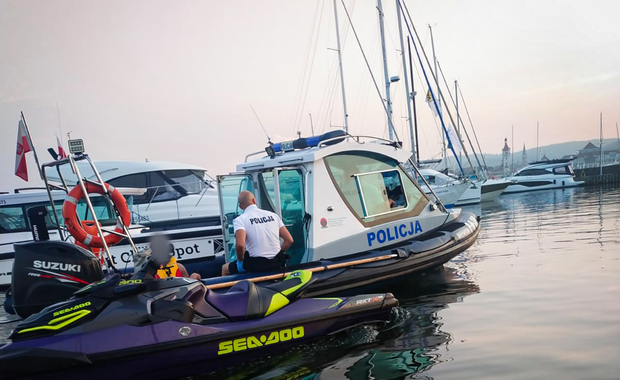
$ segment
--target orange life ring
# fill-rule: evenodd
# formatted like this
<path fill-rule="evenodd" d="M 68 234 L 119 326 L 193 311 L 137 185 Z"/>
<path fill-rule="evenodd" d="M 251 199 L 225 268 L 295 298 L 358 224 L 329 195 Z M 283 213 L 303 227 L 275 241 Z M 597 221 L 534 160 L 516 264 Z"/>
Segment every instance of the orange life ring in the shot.
<path fill-rule="evenodd" d="M 76 212 L 76 207 L 80 199 L 85 196 L 80 185 L 76 185 L 68 194 L 63 204 L 62 213 L 65 225 L 69 233 L 79 242 L 90 247 L 103 248 L 103 243 L 101 237 L 96 234 L 90 234 L 86 232 L 78 220 Z M 112 186 L 105 183 L 106 188 L 125 225 L 129 226 L 131 219 L 131 214 L 124 196 Z M 85 183 L 86 192 L 93 193 L 103 194 L 104 191 L 102 186 L 89 182 Z M 114 234 L 107 234 L 104 238 L 107 245 L 110 246 L 116 244 L 124 238 Z M 124 233 L 123 226 L 119 220 L 113 232 Z"/>
<path fill-rule="evenodd" d="M 101 254 L 102 248 L 90 247 L 79 242 L 75 240 L 75 244 L 92 252 L 99 260 L 101 265 L 105 264 L 104 263 L 104 256 Z M 94 221 L 90 220 L 81 220 L 81 224 L 84 230 L 89 234 L 93 235 L 97 235 L 98 232 L 96 227 Z M 101 226 L 101 223 L 98 224 Z"/>

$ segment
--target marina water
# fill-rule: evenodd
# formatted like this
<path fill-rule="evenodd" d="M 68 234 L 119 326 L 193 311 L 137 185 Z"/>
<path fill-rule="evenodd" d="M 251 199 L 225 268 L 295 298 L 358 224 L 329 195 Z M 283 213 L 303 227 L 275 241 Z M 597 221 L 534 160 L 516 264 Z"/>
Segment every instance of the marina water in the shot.
<path fill-rule="evenodd" d="M 502 195 L 498 202 L 466 208 L 482 216 L 482 231 L 476 244 L 440 269 L 414 276 L 389 288 L 401 302 L 400 321 L 392 330 L 380 333 L 372 329 L 360 328 L 347 335 L 340 334 L 251 364 L 204 376 L 204 378 L 315 379 L 347 378 L 352 379 L 395 379 L 410 378 L 433 379 L 618 379 L 620 375 L 620 187 L 592 187 Z M 13 324 L 0 325 L 0 339 L 4 342 Z"/>

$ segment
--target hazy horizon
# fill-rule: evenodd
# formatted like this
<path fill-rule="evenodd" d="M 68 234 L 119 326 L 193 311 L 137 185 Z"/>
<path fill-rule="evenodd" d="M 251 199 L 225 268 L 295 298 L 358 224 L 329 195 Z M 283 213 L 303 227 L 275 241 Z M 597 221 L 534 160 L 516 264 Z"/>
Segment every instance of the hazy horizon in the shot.
<path fill-rule="evenodd" d="M 0 117 L 1 145 L 0 191 L 40 184 L 31 152 L 27 156 L 30 180 L 28 184 L 14 175 L 15 143 L 20 110 L 25 113 L 41 162 L 51 159 L 45 148 L 55 146 L 55 133 L 59 135 L 58 104 L 63 135 L 70 131 L 72 138 L 84 138 L 87 151 L 95 160 L 159 160 L 185 162 L 206 167 L 211 175 L 231 172 L 247 153 L 264 149 L 267 139 L 250 108 L 252 104 L 273 141 L 293 139 L 299 129 L 305 137 L 311 134 L 308 114 L 312 112 L 315 134 L 343 126 L 342 105 L 335 48 L 333 4 L 330 0 L 239 2 L 104 1 L 0 1 Z M 620 3 L 607 1 L 527 1 L 508 3 L 491 1 L 463 2 L 452 0 L 436 3 L 405 1 L 428 54 L 431 48 L 428 24 L 432 24 L 437 55 L 450 86 L 458 79 L 484 153 L 499 154 L 514 125 L 514 146 L 536 147 L 536 122 L 540 121 L 540 146 L 563 142 L 599 139 L 599 113 L 603 111 L 604 137 L 614 138 L 620 117 L 620 33 L 617 20 Z M 350 133 L 387 136 L 387 121 L 342 6 L 338 1 Z M 408 148 L 409 138 L 395 3 L 387 0 L 384 4 L 389 75 L 401 75 L 401 81 L 391 85 L 395 127 Z M 347 0 L 346 5 L 384 97 L 383 74 L 375 0 L 366 2 Z M 438 157 L 442 139 L 435 120 L 424 100 L 426 87 L 417 64 L 414 75 L 422 158 Z"/>

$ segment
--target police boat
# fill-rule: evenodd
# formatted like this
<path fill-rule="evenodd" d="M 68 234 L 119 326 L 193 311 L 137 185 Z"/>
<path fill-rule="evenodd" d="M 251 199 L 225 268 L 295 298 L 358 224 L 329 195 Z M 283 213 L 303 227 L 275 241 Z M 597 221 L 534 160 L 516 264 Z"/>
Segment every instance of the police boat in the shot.
<path fill-rule="evenodd" d="M 203 282 L 212 290 L 227 289 L 240 280 L 263 282 L 281 280 L 294 270 L 303 269 L 312 271 L 317 279 L 307 290 L 309 297 L 340 292 L 393 280 L 406 275 L 442 265 L 474 244 L 480 230 L 479 218 L 472 213 L 456 209 L 447 210 L 410 159 L 411 154 L 395 142 L 383 139 L 349 135 L 339 130 L 321 135 L 270 145 L 263 151 L 250 154 L 237 167 L 237 172 L 217 177 L 223 231 L 227 261 L 236 260 L 233 220 L 241 214 L 237 199 L 239 192 L 247 190 L 255 194 L 258 207 L 277 213 L 295 240 L 288 252 L 286 266 L 282 271 L 266 273 L 247 273 L 207 279 Z M 416 173 L 413 177 L 406 170 L 412 166 Z M 422 190 L 420 184 L 431 190 L 429 195 Z"/>
<path fill-rule="evenodd" d="M 69 300 L 52 305 L 22 321 L 9 336 L 10 342 L 0 348 L 0 379 L 15 379 L 24 378 L 51 379 L 68 378 L 109 379 L 111 373 L 115 379 L 153 379 L 188 376 L 212 371 L 289 348 L 300 343 L 369 323 L 381 325 L 389 321 L 392 308 L 399 304 L 391 293 L 335 298 L 299 298 L 316 280 L 310 271 L 294 271 L 282 281 L 268 286 L 259 286 L 249 281 L 238 282 L 225 293 L 218 293 L 208 289 L 199 281 L 185 278 L 152 279 L 161 264 L 152 255 L 144 266 L 129 279 L 113 274 L 78 291 Z"/>

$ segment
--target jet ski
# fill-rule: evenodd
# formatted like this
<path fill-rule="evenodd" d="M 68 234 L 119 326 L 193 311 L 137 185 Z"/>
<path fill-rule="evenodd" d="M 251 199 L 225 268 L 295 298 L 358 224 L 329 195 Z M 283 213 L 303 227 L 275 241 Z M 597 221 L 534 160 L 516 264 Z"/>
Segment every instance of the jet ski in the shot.
<path fill-rule="evenodd" d="M 0 348 L 0 379 L 34 378 L 38 379 L 67 378 L 109 379 L 111 373 L 114 378 L 151 379 L 188 376 L 211 371 L 283 350 L 313 339 L 345 330 L 361 324 L 388 322 L 391 310 L 398 302 L 391 293 L 366 295 L 343 298 L 300 298 L 315 280 L 310 271 L 301 270 L 293 272 L 282 281 L 263 287 L 248 281 L 240 281 L 225 293 L 217 293 L 207 288 L 199 281 L 186 278 L 152 279 L 160 265 L 152 256 L 140 271 L 127 279 L 116 273 L 76 291 L 70 300 L 51 305 L 21 322 L 10 335 L 11 342 Z"/>

